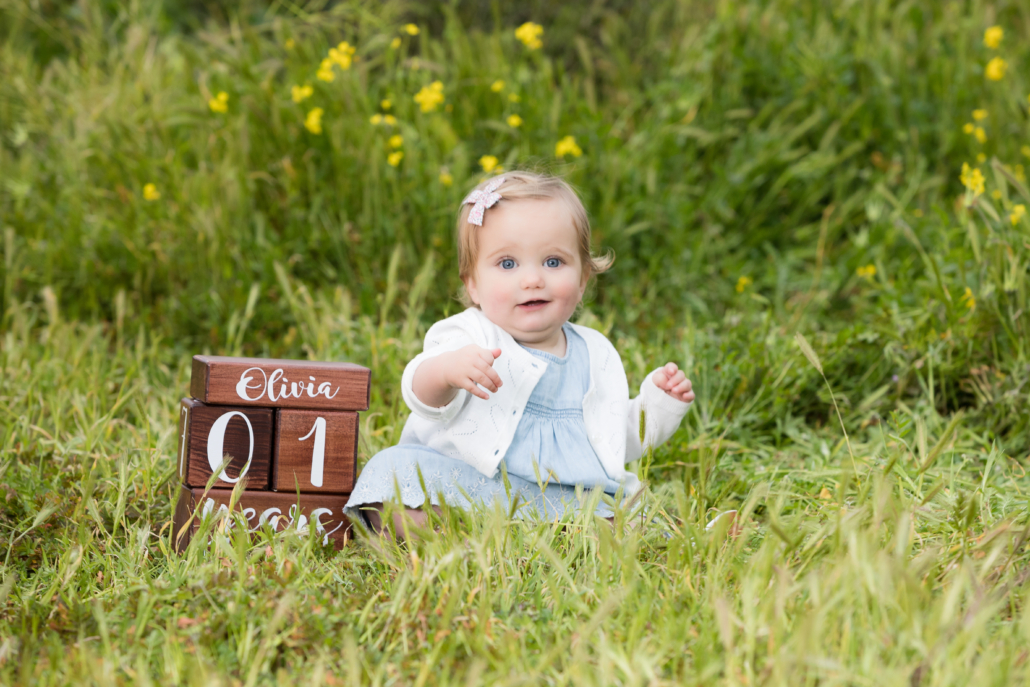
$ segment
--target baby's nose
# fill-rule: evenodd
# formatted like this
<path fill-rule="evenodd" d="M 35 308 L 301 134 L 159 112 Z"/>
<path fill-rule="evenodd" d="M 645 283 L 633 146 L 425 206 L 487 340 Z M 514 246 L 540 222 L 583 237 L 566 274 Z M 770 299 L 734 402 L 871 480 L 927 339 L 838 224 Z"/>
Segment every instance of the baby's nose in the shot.
<path fill-rule="evenodd" d="M 543 285 L 543 275 L 539 270 L 530 268 L 531 269 L 524 270 L 522 277 L 522 283 L 524 287 L 533 287 Z"/>

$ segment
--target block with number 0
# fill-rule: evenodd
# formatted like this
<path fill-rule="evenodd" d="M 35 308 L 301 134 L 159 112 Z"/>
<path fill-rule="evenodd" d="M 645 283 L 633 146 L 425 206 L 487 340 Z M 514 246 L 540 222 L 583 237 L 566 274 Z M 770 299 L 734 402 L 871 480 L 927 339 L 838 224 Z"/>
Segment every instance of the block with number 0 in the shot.
<path fill-rule="evenodd" d="M 214 486 L 232 488 L 243 476 L 247 477 L 247 489 L 268 490 L 271 469 L 274 411 L 270 409 L 208 405 L 191 398 L 183 398 L 180 407 L 179 442 L 177 457 L 179 478 L 189 487 L 204 487 L 225 456 L 232 456 L 232 461 L 220 474 Z"/>
<path fill-rule="evenodd" d="M 275 491 L 310 493 L 349 493 L 353 486 L 356 468 L 358 425 L 358 412 L 330 412 L 318 410 L 294 410 L 282 409 L 277 411 L 272 486 Z"/>

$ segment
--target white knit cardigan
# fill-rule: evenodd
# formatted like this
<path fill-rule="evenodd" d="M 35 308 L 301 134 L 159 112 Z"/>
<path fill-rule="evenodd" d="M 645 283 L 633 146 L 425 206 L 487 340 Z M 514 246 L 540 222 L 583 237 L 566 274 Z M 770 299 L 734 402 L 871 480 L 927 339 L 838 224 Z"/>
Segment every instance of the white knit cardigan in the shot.
<path fill-rule="evenodd" d="M 525 407 L 536 385 L 547 369 L 548 363 L 526 351 L 506 332 L 474 307 L 434 324 L 426 334 L 423 352 L 408 363 L 402 377 L 402 396 L 412 412 L 403 429 L 400 442 L 420 444 L 467 463 L 488 477 L 493 477 L 513 438 Z M 573 329 L 585 340 L 590 358 L 590 386 L 583 400 L 584 422 L 590 442 L 609 477 L 622 483 L 627 494 L 639 489 L 638 478 L 625 470 L 625 463 L 638 459 L 647 447 L 661 445 L 675 432 L 690 405 L 668 395 L 651 381 L 652 372 L 645 378 L 635 399 L 629 399 L 627 378 L 619 354 L 604 335 L 590 328 L 572 324 Z M 460 389 L 451 403 L 439 408 L 428 406 L 418 399 L 413 392 L 413 377 L 418 366 L 429 358 L 470 345 L 503 351 L 492 365 L 504 384 L 486 401 Z M 646 426 L 643 444 L 640 439 L 640 420 L 642 411 L 645 415 Z"/>

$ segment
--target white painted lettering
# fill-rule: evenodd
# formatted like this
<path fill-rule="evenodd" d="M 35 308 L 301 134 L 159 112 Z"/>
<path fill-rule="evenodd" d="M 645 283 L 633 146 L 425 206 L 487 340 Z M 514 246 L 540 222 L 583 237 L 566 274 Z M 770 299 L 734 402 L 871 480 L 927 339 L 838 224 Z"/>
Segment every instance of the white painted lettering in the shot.
<path fill-rule="evenodd" d="M 282 369 L 277 369 L 271 373 L 267 385 L 267 393 L 269 400 L 274 402 L 278 399 L 275 394 L 274 385 L 283 375 Z"/>
<path fill-rule="evenodd" d="M 218 478 L 229 483 L 237 483 L 246 473 L 249 469 L 254 449 L 254 437 L 252 425 L 246 415 L 238 411 L 231 411 L 220 416 L 213 424 L 208 436 L 207 449 L 207 456 L 212 472 L 218 469 L 222 462 L 224 454 L 223 450 L 225 433 L 229 422 L 233 417 L 240 417 L 246 423 L 249 435 L 248 454 L 245 465 L 236 478 L 230 478 L 224 469 Z"/>
<path fill-rule="evenodd" d="M 265 396 L 272 402 L 276 402 L 282 399 L 301 398 L 306 393 L 308 397 L 315 398 L 322 396 L 328 399 L 334 398 L 339 393 L 339 387 L 334 388 L 330 382 L 324 382 L 318 383 L 315 377 L 309 376 L 309 382 L 289 382 L 281 368 L 275 369 L 269 376 L 259 367 L 251 367 L 243 372 L 235 388 L 237 396 L 242 400 L 252 402 L 261 400 Z M 258 372 L 261 376 L 261 381 L 256 381 Z M 275 385 L 278 384 L 278 392 Z M 252 396 L 251 391 L 256 392 Z"/>
<path fill-rule="evenodd" d="M 267 382 L 264 371 L 257 367 L 253 367 L 246 370 L 241 374 L 241 378 L 236 387 L 236 393 L 242 399 L 248 401 L 255 401 L 260 399 L 263 394 Z M 263 379 L 261 383 L 255 386 L 248 384 L 255 378 L 247 375 L 255 370 L 260 373 Z M 262 390 L 253 399 L 247 394 L 247 389 L 258 389 Z"/>
<path fill-rule="evenodd" d="M 314 432 L 315 436 L 313 445 L 311 475 L 311 484 L 316 487 L 321 487 L 323 484 L 323 478 L 325 447 L 326 421 L 323 417 L 317 417 L 312 428 L 305 436 L 300 438 L 299 441 L 306 441 Z"/>

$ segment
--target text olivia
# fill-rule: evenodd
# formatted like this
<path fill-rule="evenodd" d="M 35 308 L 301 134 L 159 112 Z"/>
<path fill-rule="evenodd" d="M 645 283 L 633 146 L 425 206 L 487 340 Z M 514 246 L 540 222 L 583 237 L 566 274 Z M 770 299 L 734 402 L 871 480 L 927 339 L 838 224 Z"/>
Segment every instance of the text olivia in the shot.
<path fill-rule="evenodd" d="M 284 371 L 280 368 L 275 369 L 271 374 L 266 376 L 264 370 L 259 367 L 251 367 L 241 373 L 241 377 L 236 386 L 236 392 L 240 399 L 247 401 L 258 401 L 265 395 L 269 401 L 274 402 L 284 399 L 309 397 L 314 398 L 322 396 L 328 399 L 334 398 L 339 391 L 339 387 L 333 388 L 330 382 L 317 383 L 315 377 L 309 375 L 309 381 L 291 382 L 284 376 Z M 261 381 L 257 380 L 256 373 L 260 373 Z"/>

